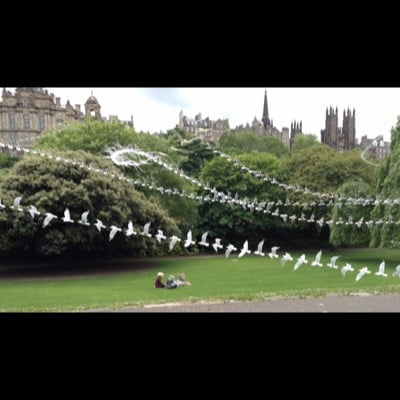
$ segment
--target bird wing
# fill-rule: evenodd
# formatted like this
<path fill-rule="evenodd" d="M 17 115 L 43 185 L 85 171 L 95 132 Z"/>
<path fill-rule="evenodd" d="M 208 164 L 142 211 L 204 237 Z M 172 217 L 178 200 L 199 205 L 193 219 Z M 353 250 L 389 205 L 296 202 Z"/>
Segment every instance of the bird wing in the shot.
<path fill-rule="evenodd" d="M 294 271 L 296 271 L 300 266 L 303 262 L 304 261 L 300 258 L 295 264 L 294 267 Z"/>
<path fill-rule="evenodd" d="M 263 240 L 261 241 L 260 241 L 258 245 L 257 250 L 258 253 L 262 253 L 263 246 L 264 244 L 264 240 Z"/>
<path fill-rule="evenodd" d="M 145 224 L 144 227 L 143 231 L 145 235 L 149 234 L 149 232 L 150 222 L 149 222 Z"/>
<path fill-rule="evenodd" d="M 19 205 L 20 207 L 20 203 L 22 199 L 22 196 L 19 196 L 15 198 L 14 201 L 14 206 L 18 207 Z"/>
<path fill-rule="evenodd" d="M 202 243 L 206 243 L 208 234 L 208 232 L 206 232 L 202 234 L 201 241 Z"/>
<path fill-rule="evenodd" d="M 385 272 L 385 261 L 382 261 L 380 265 L 379 266 L 379 273 L 384 274 Z"/>
<path fill-rule="evenodd" d="M 86 211 L 82 213 L 81 216 L 81 220 L 85 222 L 87 222 L 87 218 L 88 218 L 89 211 Z"/>

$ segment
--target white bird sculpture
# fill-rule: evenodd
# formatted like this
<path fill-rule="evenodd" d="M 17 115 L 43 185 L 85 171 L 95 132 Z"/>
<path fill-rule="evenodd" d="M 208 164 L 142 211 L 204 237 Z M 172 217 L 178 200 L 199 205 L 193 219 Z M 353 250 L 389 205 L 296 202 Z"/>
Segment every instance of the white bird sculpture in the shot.
<path fill-rule="evenodd" d="M 394 274 L 393 272 L 393 276 L 399 276 L 400 278 L 400 264 L 398 265 L 397 265 Z"/>
<path fill-rule="evenodd" d="M 289 254 L 291 253 L 286 252 L 281 258 L 281 265 L 284 266 L 287 261 L 292 261 L 293 259 L 293 257 Z"/>
<path fill-rule="evenodd" d="M 222 243 L 221 245 L 221 240 L 220 238 L 216 238 L 214 244 L 213 242 L 212 246 L 217 254 L 218 250 L 218 249 L 222 249 L 223 247 Z"/>
<path fill-rule="evenodd" d="M 308 263 L 308 259 L 307 261 L 306 258 L 305 254 L 302 254 L 298 259 L 295 265 L 294 264 L 294 269 L 292 270 L 296 271 L 302 264 L 307 263 Z"/>
<path fill-rule="evenodd" d="M 268 255 L 271 259 L 280 257 L 276 254 L 276 251 L 281 247 L 275 246 L 271 248 L 271 252 L 268 253 Z"/>
<path fill-rule="evenodd" d="M 265 256 L 265 253 L 262 252 L 263 247 L 264 243 L 264 240 L 263 240 L 259 242 L 257 249 L 254 253 L 254 254 L 262 256 Z"/>
<path fill-rule="evenodd" d="M 322 250 L 321 250 L 316 254 L 315 259 L 316 260 L 312 261 L 311 266 L 317 266 L 321 267 L 324 265 L 320 262 L 322 254 Z"/>
<path fill-rule="evenodd" d="M 152 237 L 152 236 L 149 232 L 149 230 L 151 222 L 149 222 L 145 224 L 143 228 L 143 231 L 139 233 L 143 236 Z"/>
<path fill-rule="evenodd" d="M 109 236 L 109 241 L 113 240 L 113 239 L 115 236 L 117 232 L 121 232 L 122 230 L 122 229 L 113 225 L 109 228 L 111 228 Z"/>
<path fill-rule="evenodd" d="M 352 264 L 347 263 L 342 267 L 341 272 L 341 273 L 344 278 L 346 274 L 348 272 L 354 272 L 354 268 L 350 265 Z"/>
<path fill-rule="evenodd" d="M 126 231 L 126 236 L 128 236 L 128 237 L 133 235 L 137 235 L 137 233 L 134 229 L 132 221 L 129 221 L 128 224 L 128 229 Z"/>
<path fill-rule="evenodd" d="M 332 257 L 331 256 L 330 263 L 327 264 L 327 265 L 329 268 L 338 269 L 338 266 L 336 264 L 337 259 L 341 256 L 334 256 Z"/>
<path fill-rule="evenodd" d="M 94 224 L 96 228 L 100 233 L 101 231 L 101 230 L 106 228 L 106 227 L 100 219 L 97 219 L 95 224 Z"/>
<path fill-rule="evenodd" d="M 70 212 L 68 208 L 66 208 L 64 212 L 64 217 L 62 217 L 63 222 L 66 223 L 73 223 L 75 222 L 71 219 L 70 214 Z"/>
<path fill-rule="evenodd" d="M 246 254 L 251 254 L 251 252 L 248 248 L 248 242 L 247 239 L 244 243 L 242 248 L 238 256 L 240 258 L 244 256 Z"/>
<path fill-rule="evenodd" d="M 161 243 L 161 241 L 166 239 L 166 237 L 163 232 L 162 230 L 158 230 L 158 232 L 155 236 L 157 241 L 159 242 L 157 243 Z"/>
<path fill-rule="evenodd" d="M 86 211 L 81 214 L 81 219 L 77 222 L 80 224 L 84 225 L 89 226 L 90 224 L 87 219 L 88 217 L 89 211 Z"/>
<path fill-rule="evenodd" d="M 382 261 L 380 265 L 379 266 L 378 272 L 375 273 L 376 276 L 380 276 L 387 277 L 388 275 L 389 274 L 385 273 L 385 261 Z"/>
<path fill-rule="evenodd" d="M 55 219 L 59 218 L 55 215 L 51 213 L 48 212 L 44 214 L 46 215 L 46 216 L 43 222 L 43 226 L 42 227 L 44 228 L 50 224 L 50 222 L 54 219 Z"/>
<path fill-rule="evenodd" d="M 192 240 L 192 232 L 190 229 L 187 234 L 187 237 L 185 241 L 184 246 L 186 248 L 193 244 L 194 246 L 195 242 L 195 241 Z"/>
<path fill-rule="evenodd" d="M 181 241 L 182 240 L 178 237 L 174 235 L 171 238 L 169 245 L 169 251 L 173 251 L 172 250 L 176 244 L 176 243 Z"/>
<path fill-rule="evenodd" d="M 365 274 L 369 274 L 372 272 L 368 270 L 368 267 L 364 267 L 360 269 L 358 274 L 357 275 L 355 279 L 356 282 L 360 280 Z"/>
<path fill-rule="evenodd" d="M 232 251 L 237 251 L 237 248 L 231 244 L 229 244 L 226 249 L 225 253 L 225 257 L 228 258 Z"/>
<path fill-rule="evenodd" d="M 198 242 L 198 246 L 199 245 L 206 247 L 209 247 L 210 244 L 207 241 L 208 232 L 204 232 L 202 235 L 201 240 L 202 241 Z"/>
<path fill-rule="evenodd" d="M 33 220 L 35 217 L 35 215 L 40 215 L 40 213 L 35 206 L 31 205 L 29 210 L 28 211 L 32 218 Z"/>

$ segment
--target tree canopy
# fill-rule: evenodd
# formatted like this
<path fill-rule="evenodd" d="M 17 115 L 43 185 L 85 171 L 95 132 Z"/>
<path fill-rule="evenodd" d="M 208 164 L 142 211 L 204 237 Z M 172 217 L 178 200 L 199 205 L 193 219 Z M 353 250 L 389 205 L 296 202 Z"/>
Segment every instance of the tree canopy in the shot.
<path fill-rule="evenodd" d="M 5 204 L 13 204 L 15 197 L 22 196 L 21 204 L 24 213 L 7 206 L 0 214 L 0 248 L 3 255 L 15 255 L 22 254 L 34 256 L 53 255 L 81 256 L 128 255 L 132 256 L 156 254 L 160 252 L 160 246 L 155 241 L 141 236 L 127 237 L 125 233 L 128 222 L 132 221 L 137 230 L 142 230 L 145 223 L 151 222 L 152 229 L 158 228 L 170 235 L 180 232 L 173 219 L 155 204 L 134 189 L 133 185 L 109 175 L 114 172 L 118 177 L 119 172 L 109 160 L 80 151 L 59 153 L 58 156 L 67 159 L 80 160 L 86 167 L 39 156 L 26 156 L 12 167 L 0 182 L 0 197 Z M 76 222 L 80 219 L 83 212 L 88 211 L 90 226 L 85 226 L 78 223 L 71 224 L 61 221 L 67 207 L 72 219 Z M 42 225 L 46 211 L 58 216 L 46 228 Z M 111 242 L 109 239 L 109 232 L 112 225 L 123 229 Z M 32 204 L 42 213 L 33 219 L 27 211 Z M 99 233 L 94 224 L 99 218 L 107 228 Z M 109 173 L 95 172 L 93 168 L 101 168 Z"/>

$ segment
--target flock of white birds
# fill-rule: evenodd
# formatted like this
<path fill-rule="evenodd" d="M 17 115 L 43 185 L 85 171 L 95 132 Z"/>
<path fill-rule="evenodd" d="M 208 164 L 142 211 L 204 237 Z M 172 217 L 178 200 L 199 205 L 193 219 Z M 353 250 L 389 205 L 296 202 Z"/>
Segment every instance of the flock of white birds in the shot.
<path fill-rule="evenodd" d="M 251 170 L 244 166 L 240 167 L 257 177 L 288 190 L 300 191 L 318 196 L 320 202 L 312 202 L 299 204 L 287 202 L 257 202 L 257 200 L 241 199 L 236 195 L 234 197 L 229 193 L 218 192 L 215 188 L 211 189 L 209 185 L 187 176 L 181 171 L 164 162 L 159 154 L 144 152 L 136 148 L 114 149 L 109 149 L 110 157 L 113 162 L 118 165 L 139 168 L 152 162 L 161 165 L 197 185 L 209 191 L 214 195 L 201 197 L 180 192 L 176 189 L 165 189 L 161 187 L 157 187 L 154 183 L 148 184 L 146 180 L 140 181 L 127 178 L 123 175 L 117 176 L 108 171 L 98 169 L 77 161 L 61 158 L 45 152 L 17 147 L 0 143 L 0 147 L 7 147 L 13 151 L 35 154 L 62 162 L 66 164 L 77 165 L 81 168 L 87 168 L 93 171 L 127 181 L 134 185 L 146 186 L 150 189 L 154 189 L 165 195 L 184 195 L 192 199 L 200 201 L 216 201 L 229 204 L 237 204 L 252 212 L 256 211 L 281 217 L 285 223 L 288 218 L 292 223 L 296 220 L 319 224 L 321 227 L 325 222 L 331 229 L 333 223 L 350 225 L 355 224 L 359 229 L 364 222 L 371 229 L 372 224 L 389 223 L 400 223 L 389 218 L 385 221 L 364 221 L 363 217 L 355 223 L 351 217 L 346 221 L 340 219 L 333 221 L 315 220 L 314 214 L 306 218 L 303 211 L 300 217 L 293 215 L 289 216 L 279 212 L 279 206 L 299 206 L 305 209 L 317 206 L 333 206 L 335 198 L 333 194 L 311 193 L 307 188 L 303 189 L 296 186 L 283 184 L 263 173 Z M 149 238 L 154 237 L 159 244 L 167 240 L 170 253 L 174 249 L 175 245 L 184 240 L 174 235 L 167 237 L 162 230 L 157 228 L 153 230 L 156 234 L 150 232 L 151 221 L 146 223 L 143 227 L 134 227 L 133 221 L 128 221 L 126 227 L 120 227 L 113 225 L 107 227 L 98 217 L 89 221 L 89 211 L 84 211 L 78 219 L 72 219 L 69 209 L 65 208 L 63 217 L 58 216 L 50 212 L 40 212 L 35 205 L 21 206 L 22 196 L 17 196 L 9 207 L 18 212 L 28 212 L 34 221 L 43 215 L 42 228 L 44 229 L 51 225 L 53 221 L 58 219 L 67 224 L 77 223 L 84 226 L 94 226 L 98 231 L 109 230 L 108 240 L 112 241 L 118 233 L 124 233 L 127 237 L 140 235 Z M 186 249 L 196 244 L 203 247 L 212 247 L 217 254 L 220 249 L 225 249 L 225 257 L 229 258 L 232 252 L 237 252 L 238 248 L 230 243 L 224 247 L 221 238 L 215 238 L 213 242 L 208 241 L 208 232 L 204 232 L 198 242 L 193 238 L 191 229 L 189 230 L 183 244 Z M 392 200 L 340 198 L 335 200 L 342 205 L 359 205 L 363 206 L 380 204 L 389 205 L 400 204 L 400 199 Z M 277 254 L 279 247 L 273 246 L 267 254 L 272 259 L 280 257 L 282 267 L 289 261 L 293 261 L 291 254 L 287 252 L 281 256 Z M 253 252 L 249 248 L 248 240 L 245 240 L 238 254 L 238 259 Z M 309 262 L 303 253 L 294 264 L 293 272 Z M 322 251 L 319 251 L 310 265 L 317 267 L 323 267 L 321 261 Z M 325 266 L 334 269 L 340 269 L 336 263 L 340 256 L 333 256 Z M 364 275 L 372 273 L 367 267 L 362 267 L 356 276 L 355 281 L 359 281 Z M 382 261 L 375 275 L 385 277 L 389 276 L 385 271 L 385 261 Z M 261 240 L 253 254 L 260 256 L 267 255 L 263 251 L 264 240 Z M 354 268 L 347 262 L 341 269 L 341 273 L 344 277 L 349 272 L 354 272 Z M 400 276 L 400 263 L 395 269 L 393 276 Z M 220 154 L 224 157 L 238 165 L 238 161 L 232 159 L 228 156 Z M 0 208 L 8 207 L 0 200 Z M 132 156 L 139 157 L 133 161 Z"/>
<path fill-rule="evenodd" d="M 112 241 L 118 232 L 124 234 L 128 237 L 140 235 L 151 239 L 153 235 L 150 231 L 151 222 L 148 222 L 142 227 L 136 230 L 133 223 L 130 219 L 126 227 L 120 227 L 113 225 L 108 227 L 99 219 L 95 217 L 95 223 L 88 221 L 89 211 L 83 211 L 78 220 L 72 219 L 69 209 L 65 208 L 62 218 L 50 212 L 43 212 L 44 217 L 42 223 L 43 230 L 52 224 L 53 220 L 59 219 L 64 223 L 70 224 L 77 223 L 84 226 L 89 226 L 93 225 L 98 232 L 105 230 L 109 230 L 108 240 Z M 197 245 L 204 247 L 212 247 L 217 254 L 220 249 L 225 249 L 225 257 L 229 258 L 232 252 L 237 252 L 239 249 L 230 243 L 225 247 L 221 242 L 222 238 L 215 238 L 213 242 L 208 242 L 208 232 L 204 232 L 198 242 L 193 238 L 192 231 L 188 230 L 183 246 L 186 248 Z M 277 252 L 280 247 L 276 246 L 271 247 L 270 252 L 266 253 L 263 251 L 264 243 L 264 239 L 257 244 L 257 249 L 253 251 L 249 249 L 248 240 L 245 240 L 238 254 L 238 258 L 241 258 L 247 254 L 254 254 L 262 257 L 268 255 L 270 259 L 281 258 L 281 265 L 284 266 L 289 261 L 293 261 L 293 257 L 290 253 L 286 252 L 280 256 Z M 33 205 L 24 208 L 21 204 L 22 196 L 18 196 L 14 200 L 12 205 L 7 207 L 18 212 L 28 212 L 33 221 L 43 214 Z M 160 228 L 154 236 L 154 237 L 160 245 L 164 241 L 168 241 L 168 246 L 170 253 L 174 248 L 177 243 L 183 240 L 175 235 L 167 237 Z M 307 264 L 310 261 L 306 259 L 306 255 L 302 254 L 294 264 L 293 271 L 298 270 L 303 264 Z M 309 264 L 314 267 L 324 267 L 321 261 L 322 249 L 316 255 L 314 260 Z M 338 269 L 339 267 L 336 263 L 340 256 L 337 255 L 330 258 L 326 266 L 332 269 Z M 385 261 L 382 261 L 375 275 L 385 277 L 389 276 L 385 271 Z M 355 279 L 356 283 L 366 274 L 372 273 L 367 267 L 363 267 L 359 271 Z M 343 277 L 349 272 L 354 272 L 354 268 L 347 262 L 341 269 L 341 273 Z M 392 276 L 400 276 L 400 263 L 396 268 Z M 5 208 L 8 206 L 0 200 L 0 208 Z"/>

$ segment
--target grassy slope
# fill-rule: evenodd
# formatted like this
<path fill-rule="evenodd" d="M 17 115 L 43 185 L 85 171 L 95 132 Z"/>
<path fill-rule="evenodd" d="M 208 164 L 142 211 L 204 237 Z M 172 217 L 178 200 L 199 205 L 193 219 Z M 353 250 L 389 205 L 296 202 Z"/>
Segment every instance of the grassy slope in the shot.
<path fill-rule="evenodd" d="M 294 296 L 322 295 L 335 292 L 348 293 L 357 291 L 380 292 L 400 292 L 400 278 L 392 276 L 395 266 L 400 263 L 400 250 L 364 249 L 362 250 L 345 250 L 338 253 L 323 253 L 322 262 L 326 265 L 331 256 L 341 254 L 338 263 L 339 269 L 333 270 L 325 266 L 321 268 L 309 266 L 316 253 L 307 253 L 308 264 L 303 264 L 297 271 L 293 271 L 294 262 L 301 254 L 293 253 L 294 260 L 282 267 L 279 259 L 270 260 L 269 257 L 247 256 L 239 259 L 234 255 L 227 259 L 223 255 L 207 258 L 197 257 L 177 259 L 162 259 L 156 267 L 153 259 L 149 268 L 137 271 L 81 278 L 31 280 L 21 281 L 0 281 L 0 311 L 7 312 L 50 311 L 74 311 L 86 309 L 107 307 L 116 309 L 123 306 L 154 303 L 192 301 L 218 299 L 236 299 L 245 300 L 265 298 L 273 295 Z M 154 277 L 159 270 L 176 275 L 180 272 L 185 272 L 188 280 L 192 282 L 192 286 L 173 290 L 153 289 Z M 374 276 L 382 259 L 386 261 L 386 271 L 390 276 L 386 278 Z M 358 282 L 354 282 L 357 270 L 365 265 L 373 272 L 365 276 Z M 347 262 L 351 263 L 356 271 L 350 272 L 343 278 L 340 269 Z"/>

